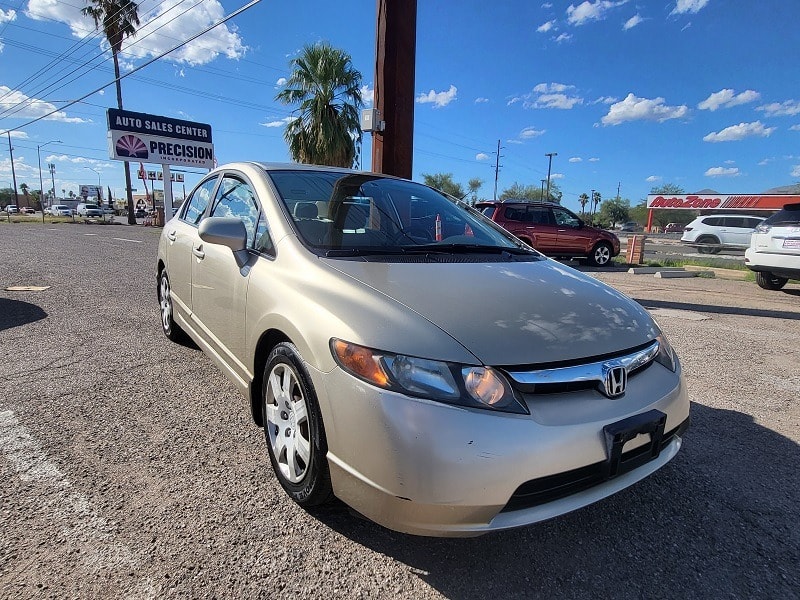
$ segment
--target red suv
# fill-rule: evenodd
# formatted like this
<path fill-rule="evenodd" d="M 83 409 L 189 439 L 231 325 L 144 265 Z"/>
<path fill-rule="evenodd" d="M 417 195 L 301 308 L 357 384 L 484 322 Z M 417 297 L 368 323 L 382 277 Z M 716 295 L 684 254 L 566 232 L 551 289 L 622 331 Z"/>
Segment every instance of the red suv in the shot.
<path fill-rule="evenodd" d="M 620 243 L 618 238 L 610 232 L 586 225 L 579 217 L 559 204 L 539 202 L 505 201 L 503 202 L 479 202 L 475 207 L 488 217 L 534 248 L 551 257 L 577 257 L 585 259 L 591 266 L 606 266 L 620 251 Z"/>

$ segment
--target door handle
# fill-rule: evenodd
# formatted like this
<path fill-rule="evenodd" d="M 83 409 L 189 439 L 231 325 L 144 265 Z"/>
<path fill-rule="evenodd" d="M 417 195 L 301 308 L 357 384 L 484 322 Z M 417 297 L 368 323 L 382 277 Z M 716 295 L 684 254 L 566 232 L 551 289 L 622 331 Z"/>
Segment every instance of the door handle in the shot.
<path fill-rule="evenodd" d="M 204 259 L 205 255 L 204 251 L 202 249 L 202 245 L 198 245 L 200 246 L 193 246 L 192 253 L 199 259 Z"/>
<path fill-rule="evenodd" d="M 167 233 L 167 235 L 168 239 L 172 242 L 173 242 L 177 239 L 177 235 L 175 230 L 172 230 Z"/>

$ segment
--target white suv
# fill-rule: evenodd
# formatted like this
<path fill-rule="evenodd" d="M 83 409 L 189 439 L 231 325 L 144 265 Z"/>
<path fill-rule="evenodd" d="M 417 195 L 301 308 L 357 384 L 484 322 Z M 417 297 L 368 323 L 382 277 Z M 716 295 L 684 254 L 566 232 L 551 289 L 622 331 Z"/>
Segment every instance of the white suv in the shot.
<path fill-rule="evenodd" d="M 783 209 L 771 216 L 758 226 L 752 235 L 750 246 L 745 253 L 745 263 L 748 268 L 756 272 L 756 281 L 760 287 L 770 290 L 779 290 L 787 283 L 788 279 L 800 279 L 800 203 L 785 205 Z"/>
<path fill-rule="evenodd" d="M 699 216 L 685 227 L 681 242 L 697 248 L 698 252 L 706 254 L 717 254 L 724 248 L 731 248 L 746 249 L 750 243 L 750 237 L 756 227 L 764 221 L 764 217 L 737 214 L 720 214 Z"/>

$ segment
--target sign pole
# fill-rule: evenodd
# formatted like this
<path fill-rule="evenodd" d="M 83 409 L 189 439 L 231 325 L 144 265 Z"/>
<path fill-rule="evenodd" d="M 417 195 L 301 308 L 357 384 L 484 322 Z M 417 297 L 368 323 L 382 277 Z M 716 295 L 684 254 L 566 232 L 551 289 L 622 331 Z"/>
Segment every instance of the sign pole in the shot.
<path fill-rule="evenodd" d="M 171 178 L 170 165 L 166 163 L 162 165 L 163 169 L 164 193 L 164 219 L 162 225 L 166 223 L 167 220 L 172 218 L 173 202 L 172 187 Z"/>

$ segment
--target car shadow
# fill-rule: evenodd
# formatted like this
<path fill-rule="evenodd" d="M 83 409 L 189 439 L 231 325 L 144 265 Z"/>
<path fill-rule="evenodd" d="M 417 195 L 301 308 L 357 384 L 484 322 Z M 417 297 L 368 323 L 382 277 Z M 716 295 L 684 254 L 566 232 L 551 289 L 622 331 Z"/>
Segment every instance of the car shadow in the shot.
<path fill-rule="evenodd" d="M 765 317 L 792 320 L 800 320 L 800 313 L 793 311 L 786 311 L 729 306 L 703 304 L 669 301 L 663 301 L 651 299 L 644 299 L 632 298 L 647 309 L 671 309 L 716 314 L 725 314 L 745 316 Z"/>
<path fill-rule="evenodd" d="M 37 305 L 22 301 L 6 298 L 0 298 L 0 331 L 28 324 L 45 318 L 49 315 L 42 308 Z"/>
<path fill-rule="evenodd" d="M 355 542 L 407 565 L 410 572 L 448 598 L 604 598 L 667 598 L 676 594 L 683 598 L 730 597 L 792 597 L 800 587 L 796 566 L 800 557 L 799 509 L 798 504 L 800 445 L 756 423 L 750 415 L 693 404 L 693 424 L 686 435 L 682 451 L 669 464 L 645 480 L 601 502 L 543 523 L 469 539 L 422 538 L 393 532 L 355 516 L 341 503 L 313 512 L 321 522 Z"/>

